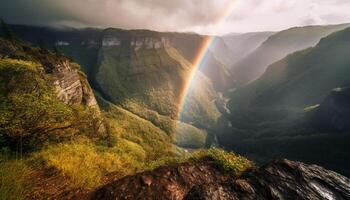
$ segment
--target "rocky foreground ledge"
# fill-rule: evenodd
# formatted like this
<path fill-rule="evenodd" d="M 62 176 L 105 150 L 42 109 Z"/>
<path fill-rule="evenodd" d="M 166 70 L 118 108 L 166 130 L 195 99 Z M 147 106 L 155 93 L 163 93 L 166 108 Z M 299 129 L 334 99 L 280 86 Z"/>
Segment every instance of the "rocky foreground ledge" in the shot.
<path fill-rule="evenodd" d="M 350 199 L 350 179 L 336 173 L 315 165 L 307 165 L 299 162 L 295 162 L 284 159 L 272 162 L 259 168 L 249 171 L 239 178 L 235 178 L 229 176 L 212 165 L 203 163 L 197 164 L 190 164 L 186 163 L 175 167 L 162 167 L 152 171 L 140 173 L 136 175 L 127 177 L 109 184 L 96 191 L 93 199 L 101 200 L 118 199 L 147 199 L 178 200 L 182 199 L 191 200 L 233 200 L 244 199 L 248 200 L 259 199 L 277 200 L 288 199 L 311 199 L 345 200 Z"/>

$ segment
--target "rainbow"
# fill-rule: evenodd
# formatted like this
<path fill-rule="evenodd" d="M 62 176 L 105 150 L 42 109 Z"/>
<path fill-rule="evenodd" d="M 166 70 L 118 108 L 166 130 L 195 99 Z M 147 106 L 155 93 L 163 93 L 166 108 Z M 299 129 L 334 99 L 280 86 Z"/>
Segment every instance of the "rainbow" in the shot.
<path fill-rule="evenodd" d="M 187 79 L 181 91 L 180 96 L 178 116 L 179 119 L 181 115 L 185 106 L 187 96 L 190 93 L 192 84 L 198 70 L 206 60 L 206 56 L 208 53 L 210 47 L 215 41 L 215 36 L 205 36 L 205 37 L 202 42 L 197 53 L 192 62 L 192 65 L 191 70 Z M 217 27 L 221 26 L 231 14 L 233 11 L 234 6 L 235 2 L 234 0 L 228 0 L 224 10 L 220 13 L 214 22 L 214 26 Z"/>

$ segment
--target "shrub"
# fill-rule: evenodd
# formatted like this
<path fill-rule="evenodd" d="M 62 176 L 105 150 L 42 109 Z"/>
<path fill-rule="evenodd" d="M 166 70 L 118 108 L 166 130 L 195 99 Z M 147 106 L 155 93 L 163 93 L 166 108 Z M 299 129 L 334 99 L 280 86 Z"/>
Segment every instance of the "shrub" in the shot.
<path fill-rule="evenodd" d="M 17 142 L 28 136 L 33 137 L 34 135 L 38 137 L 44 135 L 52 130 L 58 129 L 67 126 L 66 120 L 71 116 L 71 110 L 64 104 L 58 100 L 53 88 L 48 83 L 40 72 L 40 66 L 34 63 L 23 61 L 8 59 L 0 60 L 0 116 L 0 137 L 5 137 Z"/>
<path fill-rule="evenodd" d="M 86 134 L 95 135 L 97 131 L 96 129 L 100 120 L 94 109 L 88 109 L 82 106 L 70 106 L 65 104 L 57 98 L 56 92 L 51 80 L 50 75 L 42 73 L 42 66 L 38 64 L 30 62 L 10 59 L 2 59 L 0 62 L 0 144 L 8 145 L 13 149 L 22 152 L 22 147 L 26 150 L 40 147 L 44 142 L 53 141 L 58 141 L 71 137 L 76 134 L 84 132 Z"/>

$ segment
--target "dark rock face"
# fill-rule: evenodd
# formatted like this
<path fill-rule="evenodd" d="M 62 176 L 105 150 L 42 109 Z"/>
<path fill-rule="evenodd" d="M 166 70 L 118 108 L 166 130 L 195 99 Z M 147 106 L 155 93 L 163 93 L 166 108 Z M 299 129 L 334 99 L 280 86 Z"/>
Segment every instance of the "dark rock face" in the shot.
<path fill-rule="evenodd" d="M 331 94 L 327 97 L 317 109 L 314 113 L 312 119 L 313 125 L 320 129 L 334 130 L 339 131 L 345 131 L 350 130 L 350 88 L 338 88 L 333 90 Z"/>
<path fill-rule="evenodd" d="M 111 183 L 96 191 L 94 197 L 91 199 L 101 200 L 128 199 L 132 200 L 137 199 L 147 199 L 152 200 L 156 199 L 167 200 L 182 200 L 191 188 L 196 185 L 207 184 L 224 181 L 228 178 L 217 169 L 215 167 L 208 164 L 200 164 L 194 165 L 188 164 L 184 164 L 176 167 L 162 167 L 153 171 L 141 173 L 134 176 L 129 176 Z"/>
<path fill-rule="evenodd" d="M 162 167 L 153 171 L 141 173 L 134 176 L 129 176 L 111 183 L 103 187 L 96 191 L 92 199 L 102 200 L 117 199 L 167 199 L 176 200 L 180 199 L 193 200 L 239 200 L 243 199 L 248 200 L 289 200 L 302 199 L 315 200 L 319 199 L 338 200 L 343 200 L 350 199 L 350 180 L 336 173 L 315 165 L 307 165 L 299 162 L 295 162 L 287 160 L 279 160 L 248 172 L 238 179 L 231 177 L 214 167 L 208 164 L 190 164 L 186 163 L 176 167 Z"/>
<path fill-rule="evenodd" d="M 298 162 L 294 162 L 286 160 L 279 160 L 271 163 L 256 170 L 254 170 L 241 177 L 240 179 L 228 181 L 224 183 L 218 183 L 195 186 L 188 194 L 185 198 L 187 200 L 196 200 L 223 199 L 234 200 L 245 199 L 249 200 L 258 199 L 274 200 L 289 199 L 318 199 L 341 200 L 350 199 L 350 180 L 334 172 L 326 170 L 321 167 L 314 165 L 308 165 Z"/>

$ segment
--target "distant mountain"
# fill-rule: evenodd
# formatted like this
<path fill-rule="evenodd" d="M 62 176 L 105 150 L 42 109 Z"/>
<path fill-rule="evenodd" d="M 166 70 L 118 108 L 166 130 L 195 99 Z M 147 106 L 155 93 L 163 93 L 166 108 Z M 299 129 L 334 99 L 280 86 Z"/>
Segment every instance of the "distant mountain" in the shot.
<path fill-rule="evenodd" d="M 229 51 L 227 51 L 229 55 L 228 54 L 228 59 L 229 61 L 225 64 L 230 67 L 231 67 L 257 48 L 270 36 L 274 34 L 274 32 L 253 32 L 249 33 L 242 33 L 228 34 L 221 37 L 226 45 Z"/>
<path fill-rule="evenodd" d="M 232 93 L 228 106 L 231 112 L 229 117 L 229 124 L 221 119 L 222 123 L 217 129 L 220 144 L 228 148 L 259 162 L 265 162 L 272 158 L 287 158 L 320 164 L 349 176 L 349 156 L 348 151 L 350 134 L 348 126 L 349 112 L 349 97 L 347 88 L 350 84 L 349 76 L 350 72 L 350 28 L 334 33 L 322 39 L 315 47 L 294 53 L 271 65 L 261 77 L 245 86 L 241 87 Z"/>
<path fill-rule="evenodd" d="M 347 76 L 350 72 L 349 64 L 350 60 L 348 53 L 350 49 L 350 28 L 333 34 L 321 40 L 315 47 L 294 53 L 268 67 L 266 71 L 260 78 L 245 86 L 233 93 L 230 106 L 234 110 L 238 103 L 242 106 L 267 107 L 265 106 L 275 107 L 302 108 L 320 103 L 328 94 L 333 88 L 342 87 L 350 85 L 350 80 Z"/>
<path fill-rule="evenodd" d="M 264 72 L 269 65 L 281 59 L 287 55 L 294 52 L 316 45 L 320 39 L 332 33 L 343 29 L 350 26 L 349 24 L 342 24 L 340 25 L 318 26 L 297 27 L 285 30 L 272 35 L 255 50 L 245 57 L 244 59 L 233 65 L 232 69 L 232 73 L 238 85 L 241 85 L 249 82 L 257 78 L 264 73 Z"/>
<path fill-rule="evenodd" d="M 226 66 L 228 67 L 231 66 L 234 59 L 232 59 L 232 54 L 231 50 L 225 41 L 223 37 L 218 36 L 214 38 L 212 43 L 209 48 L 209 52 L 215 56 L 218 60 Z"/>

